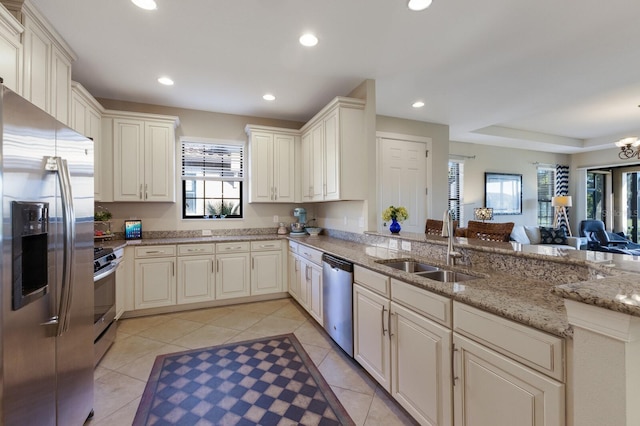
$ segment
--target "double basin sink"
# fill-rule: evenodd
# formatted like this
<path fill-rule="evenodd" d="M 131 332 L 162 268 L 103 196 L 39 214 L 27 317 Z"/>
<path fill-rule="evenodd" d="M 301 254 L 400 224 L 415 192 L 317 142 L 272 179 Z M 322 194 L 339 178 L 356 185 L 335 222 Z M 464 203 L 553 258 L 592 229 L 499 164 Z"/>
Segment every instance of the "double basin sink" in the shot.
<path fill-rule="evenodd" d="M 379 263 L 392 268 L 417 275 L 426 278 L 441 282 L 453 283 L 466 281 L 479 278 L 478 277 L 455 271 L 445 270 L 435 266 L 413 260 L 404 260 L 402 261 L 380 261 Z"/>

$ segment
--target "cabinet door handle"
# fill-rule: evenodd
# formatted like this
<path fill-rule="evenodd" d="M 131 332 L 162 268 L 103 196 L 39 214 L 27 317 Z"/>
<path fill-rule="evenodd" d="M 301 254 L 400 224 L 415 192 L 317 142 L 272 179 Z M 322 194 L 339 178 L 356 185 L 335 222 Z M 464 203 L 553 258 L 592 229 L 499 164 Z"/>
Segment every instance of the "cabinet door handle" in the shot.
<path fill-rule="evenodd" d="M 385 323 L 384 314 L 386 310 L 386 307 L 384 306 L 382 307 L 381 316 L 381 320 L 382 332 L 383 336 L 385 336 L 387 331 L 385 328 Z"/>
<path fill-rule="evenodd" d="M 306 265 L 305 270 L 305 276 L 306 280 L 309 280 L 309 269 L 310 269 L 308 265 Z"/>
<path fill-rule="evenodd" d="M 458 358 L 456 355 L 458 351 L 454 343 L 452 352 L 451 373 L 452 380 L 454 387 L 456 384 L 456 382 L 459 378 L 456 373 L 456 359 Z"/>
<path fill-rule="evenodd" d="M 219 260 L 216 260 L 216 273 L 220 272 L 219 271 Z"/>
<path fill-rule="evenodd" d="M 201 248 L 195 249 L 190 249 L 192 248 L 186 250 L 189 252 L 202 252 L 205 250 Z"/>
<path fill-rule="evenodd" d="M 271 189 L 270 200 L 274 200 L 274 187 L 269 188 Z"/>
<path fill-rule="evenodd" d="M 264 244 L 259 246 L 261 247 L 259 248 L 272 248 L 276 246 L 273 244 Z"/>
<path fill-rule="evenodd" d="M 139 198 L 142 199 L 142 189 L 143 185 L 141 183 L 140 185 L 139 194 Z"/>
<path fill-rule="evenodd" d="M 251 264 L 251 268 L 252 270 L 255 269 L 254 266 L 254 260 L 256 259 L 252 258 L 251 261 L 252 261 Z"/>
<path fill-rule="evenodd" d="M 243 248 L 241 246 L 237 246 L 235 247 L 226 247 L 225 250 L 239 250 Z"/>
<path fill-rule="evenodd" d="M 145 184 L 145 199 L 148 199 L 148 184 Z"/>
<path fill-rule="evenodd" d="M 211 267 L 212 273 L 215 273 L 216 272 L 214 268 L 215 261 L 212 260 Z"/>
<path fill-rule="evenodd" d="M 278 191 L 276 186 L 274 189 L 274 200 L 277 200 L 278 196 Z"/>
<path fill-rule="evenodd" d="M 146 253 L 144 254 L 157 254 L 164 253 L 164 251 L 158 250 L 149 250 L 144 252 Z"/>
<path fill-rule="evenodd" d="M 172 276 L 175 276 L 175 262 L 172 261 L 171 263 L 172 267 Z"/>

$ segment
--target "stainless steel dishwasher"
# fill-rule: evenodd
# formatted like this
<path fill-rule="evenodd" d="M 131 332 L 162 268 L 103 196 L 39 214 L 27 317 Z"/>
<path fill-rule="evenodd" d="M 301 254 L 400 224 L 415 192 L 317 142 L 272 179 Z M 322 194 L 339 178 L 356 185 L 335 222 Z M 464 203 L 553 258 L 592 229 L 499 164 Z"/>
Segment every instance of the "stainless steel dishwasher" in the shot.
<path fill-rule="evenodd" d="M 323 260 L 323 326 L 328 333 L 332 338 L 349 356 L 353 357 L 353 313 L 352 309 L 353 273 L 353 264 L 342 259 L 337 258 L 330 255 L 324 254 L 322 258 Z"/>

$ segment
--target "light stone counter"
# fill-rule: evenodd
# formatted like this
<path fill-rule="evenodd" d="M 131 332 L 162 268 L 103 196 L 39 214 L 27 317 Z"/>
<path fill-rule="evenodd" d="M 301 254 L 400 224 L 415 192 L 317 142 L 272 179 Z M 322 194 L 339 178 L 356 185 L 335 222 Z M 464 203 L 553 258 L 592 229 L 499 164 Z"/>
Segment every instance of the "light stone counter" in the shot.
<path fill-rule="evenodd" d="M 127 241 L 119 240 L 103 242 L 102 246 L 116 248 L 128 245 L 145 245 L 209 243 L 282 239 L 290 239 L 347 260 L 361 266 L 501 316 L 562 337 L 572 337 L 572 330 L 568 323 L 563 297 L 617 311 L 640 316 L 640 275 L 623 271 L 640 271 L 640 262 L 629 256 L 578 250 L 556 250 L 550 254 L 544 247 L 523 246 L 513 243 L 495 243 L 457 238 L 455 246 L 465 255 L 460 266 L 448 267 L 443 262 L 447 239 L 421 234 L 404 234 L 391 237 L 416 243 L 410 252 L 389 249 L 387 244 L 372 244 L 321 235 L 317 237 L 293 237 L 269 234 L 172 237 L 169 233 L 166 237 Z M 444 283 L 421 277 L 385 266 L 384 259 L 417 259 L 434 265 L 467 273 L 480 278 L 460 283 Z M 381 241 L 388 242 L 389 235 L 372 233 L 374 241 L 379 234 Z"/>

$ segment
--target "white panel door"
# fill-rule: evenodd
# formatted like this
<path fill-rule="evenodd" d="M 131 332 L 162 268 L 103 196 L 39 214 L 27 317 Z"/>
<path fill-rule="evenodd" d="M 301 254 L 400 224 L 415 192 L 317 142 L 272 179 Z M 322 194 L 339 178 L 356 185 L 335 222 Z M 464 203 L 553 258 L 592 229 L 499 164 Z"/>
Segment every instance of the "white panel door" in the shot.
<path fill-rule="evenodd" d="M 117 118 L 113 120 L 114 177 L 114 201 L 143 201 L 144 164 L 144 122 L 138 120 L 124 119 Z"/>
<path fill-rule="evenodd" d="M 274 134 L 273 167 L 273 185 L 275 189 L 274 199 L 278 202 L 295 202 L 295 184 L 296 180 L 295 175 L 295 137 L 291 135 Z"/>
<path fill-rule="evenodd" d="M 380 141 L 380 180 L 381 192 L 379 210 L 381 212 L 390 205 L 406 207 L 409 214 L 409 219 L 401 223 L 402 231 L 409 232 L 423 233 L 426 219 L 426 204 L 427 172 L 426 143 L 383 138 Z M 381 220 L 379 230 L 383 231 L 388 228 Z"/>
<path fill-rule="evenodd" d="M 175 258 L 151 258 L 149 259 L 137 259 L 135 262 L 135 309 L 140 309 L 175 305 L 176 301 L 176 283 Z"/>
<path fill-rule="evenodd" d="M 251 166 L 250 187 L 249 191 L 250 195 L 250 202 L 272 202 L 274 198 L 273 163 L 273 145 L 274 135 L 270 133 L 263 133 L 253 132 L 251 135 L 251 156 L 250 160 Z"/>

